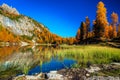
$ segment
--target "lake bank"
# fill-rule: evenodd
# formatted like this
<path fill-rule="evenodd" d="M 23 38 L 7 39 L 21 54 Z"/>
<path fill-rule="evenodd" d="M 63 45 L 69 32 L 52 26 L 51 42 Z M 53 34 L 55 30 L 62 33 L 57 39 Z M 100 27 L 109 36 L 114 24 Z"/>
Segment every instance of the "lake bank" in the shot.
<path fill-rule="evenodd" d="M 69 46 L 68 45 L 64 46 L 60 45 L 60 47 L 56 48 L 55 48 L 51 46 L 42 46 L 36 45 L 38 46 L 30 46 L 18 47 L 17 49 L 17 46 L 11 47 L 13 46 L 5 47 L 0 47 L 0 78 L 4 78 L 3 80 L 12 76 L 15 76 L 19 74 L 24 74 L 28 75 L 30 71 L 33 76 L 36 73 L 40 73 L 41 71 L 45 73 L 53 70 L 57 70 L 58 71 L 62 69 L 69 69 L 76 67 L 76 68 L 80 67 L 80 69 L 89 66 L 96 64 L 98 65 L 105 64 L 109 64 L 115 62 L 116 62 L 120 63 L 120 51 L 118 48 L 114 48 L 105 46 L 95 45 L 87 45 L 77 46 L 73 45 Z M 69 60 L 75 61 L 77 63 L 74 65 L 69 63 Z M 52 61 L 52 65 L 46 65 L 48 62 L 50 64 Z M 117 72 L 113 74 L 117 74 L 120 72 Z M 66 59 L 68 59 L 67 61 L 63 61 Z M 105 72 L 106 73 L 110 72 L 109 71 Z M 58 64 L 55 62 L 59 62 Z M 48 70 L 49 68 L 49 71 L 45 71 Z M 52 60 L 53 58 L 53 62 Z M 45 64 L 46 66 L 45 68 Z M 66 64 L 67 63 L 69 64 Z"/>
<path fill-rule="evenodd" d="M 93 65 L 88 68 L 76 68 L 64 69 L 57 71 L 51 71 L 48 73 L 39 73 L 35 75 L 30 75 L 32 76 L 28 75 L 24 75 L 20 76 L 14 78 L 14 80 L 21 80 L 19 79 L 28 80 L 30 79 L 35 80 L 45 80 L 43 79 L 50 80 L 57 80 L 55 79 L 60 80 L 87 80 L 94 79 L 98 80 L 96 79 L 103 80 L 103 79 L 107 80 L 105 79 L 112 80 L 110 79 L 115 80 L 119 80 L 120 78 L 120 63 L 112 63 L 110 64 L 104 64 L 97 66 L 99 65 Z M 118 69 L 119 73 L 117 74 L 115 74 L 117 73 L 112 71 L 117 71 Z M 111 75 L 112 74 L 114 75 Z"/>

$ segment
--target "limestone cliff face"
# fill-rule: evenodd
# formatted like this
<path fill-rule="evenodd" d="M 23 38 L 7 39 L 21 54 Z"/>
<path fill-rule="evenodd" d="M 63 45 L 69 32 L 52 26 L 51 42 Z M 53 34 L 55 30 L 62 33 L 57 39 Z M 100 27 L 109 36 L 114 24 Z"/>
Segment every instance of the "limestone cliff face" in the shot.
<path fill-rule="evenodd" d="M 31 30 L 32 32 L 34 30 L 34 26 L 35 26 L 33 22 L 31 21 L 33 20 L 31 20 L 26 17 L 19 18 L 18 21 L 14 20 L 11 20 L 11 19 L 0 14 L 0 21 L 2 25 L 3 25 L 7 28 L 10 28 L 8 29 L 14 33 L 14 34 L 19 35 L 23 35 L 32 36 Z"/>
<path fill-rule="evenodd" d="M 36 31 L 42 32 L 45 27 L 43 27 L 45 26 L 41 24 L 36 22 L 36 21 L 26 16 L 21 15 L 16 9 L 11 7 L 6 4 L 2 4 L 4 5 L 0 6 L 0 24 L 1 24 L 10 31 L 14 33 L 15 35 L 26 36 L 32 37 L 34 35 L 33 31 L 38 30 Z"/>
<path fill-rule="evenodd" d="M 16 8 L 9 7 L 7 4 L 3 3 L 1 7 L 0 8 L 1 9 L 2 9 L 7 12 L 12 14 L 19 15 L 19 13 L 16 9 Z"/>

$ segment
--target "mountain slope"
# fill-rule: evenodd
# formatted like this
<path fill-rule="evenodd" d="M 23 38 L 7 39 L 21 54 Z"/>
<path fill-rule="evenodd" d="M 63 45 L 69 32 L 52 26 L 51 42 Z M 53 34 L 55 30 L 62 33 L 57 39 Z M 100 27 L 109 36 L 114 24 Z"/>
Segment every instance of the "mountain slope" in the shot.
<path fill-rule="evenodd" d="M 18 11 L 15 10 L 17 9 L 9 7 L 7 4 L 3 4 L 0 8 L 0 13 L 1 11 L 0 16 L 0 21 L 6 28 L 10 28 L 12 32 L 18 35 L 23 35 L 32 36 L 32 34 L 30 32 L 37 28 L 37 29 L 41 30 L 41 29 L 38 25 L 34 24 L 33 20 L 26 16 L 20 15 Z M 41 24 L 40 25 L 41 27 L 45 27 Z"/>
<path fill-rule="evenodd" d="M 36 40 L 38 39 L 37 34 L 35 37 L 35 31 L 39 32 L 37 33 L 43 32 L 44 34 L 47 30 L 48 33 L 51 33 L 46 29 L 48 28 L 43 27 L 45 26 L 41 24 L 30 18 L 26 16 L 24 16 L 20 14 L 19 13 L 15 8 L 10 7 L 6 4 L 2 4 L 4 5 L 0 6 L 0 22 L 2 26 L 7 29 L 15 35 L 22 37 L 25 37 L 23 38 L 27 37 L 27 39 L 32 39 L 30 40 L 34 39 Z"/>
<path fill-rule="evenodd" d="M 52 33 L 42 24 L 29 17 L 22 15 L 14 8 L 11 7 L 6 4 L 2 4 L 4 5 L 0 6 L 0 28 L 3 28 L 0 31 L 0 36 L 1 38 L 2 36 L 3 38 L 1 40 L 0 38 L 0 42 L 9 42 L 18 43 L 22 42 L 37 43 L 57 43 L 61 44 L 62 43 L 71 44 L 76 40 L 73 38 L 63 38 L 57 35 Z M 5 38 L 4 37 L 7 37 L 8 38 Z"/>

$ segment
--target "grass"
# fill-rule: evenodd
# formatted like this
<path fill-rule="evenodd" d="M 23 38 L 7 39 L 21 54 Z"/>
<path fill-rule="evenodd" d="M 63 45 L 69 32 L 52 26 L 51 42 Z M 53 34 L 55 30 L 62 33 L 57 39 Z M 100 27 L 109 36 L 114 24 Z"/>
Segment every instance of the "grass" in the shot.
<path fill-rule="evenodd" d="M 0 74 L 0 78 L 7 78 L 12 76 L 16 76 L 16 74 L 21 73 L 17 70 L 16 70 L 15 66 L 14 68 L 10 68 L 5 71 L 1 71 Z"/>
<path fill-rule="evenodd" d="M 26 48 L 24 47 L 20 49 L 20 51 L 21 49 L 20 54 L 19 51 L 17 51 L 20 55 L 21 52 L 23 50 L 25 50 L 21 53 L 23 53 L 22 56 L 17 55 L 19 54 L 16 54 L 18 58 L 16 59 L 18 59 L 20 58 L 18 57 L 23 57 L 21 58 L 19 59 L 22 59 L 26 58 L 20 63 L 15 64 L 17 65 L 20 67 L 15 69 L 17 69 L 17 71 L 24 72 L 22 73 L 27 74 L 29 70 L 36 66 L 36 65 L 40 65 L 41 66 L 44 62 L 48 62 L 50 61 L 52 57 L 56 57 L 57 56 L 60 61 L 64 60 L 65 58 L 70 59 L 76 60 L 77 62 L 77 64 L 75 64 L 71 65 L 71 69 L 72 68 L 87 67 L 87 63 L 90 62 L 92 64 L 108 64 L 114 62 L 119 62 L 120 64 L 120 49 L 116 48 L 109 47 L 97 45 L 88 45 L 76 46 L 70 45 L 72 46 L 65 45 L 61 45 L 62 48 L 55 48 L 43 46 L 38 46 L 34 48 L 36 49 L 32 50 L 32 54 L 29 55 L 30 52 L 31 54 L 31 50 L 30 47 Z M 8 70 L 8 68 L 4 73 L 4 70 L 2 68 L 2 64 L 0 67 L 3 71 L 1 72 L 0 73 L 0 78 L 2 74 L 4 77 L 10 74 L 10 75 L 16 70 L 12 69 Z M 20 60 L 17 60 L 15 61 L 19 61 Z M 15 63 L 13 63 L 14 66 Z M 24 64 L 27 63 L 27 65 Z M 112 76 L 112 71 L 111 74 Z M 17 74 L 16 72 L 15 74 Z M 104 74 L 103 72 L 102 74 Z M 33 62 L 30 62 L 31 61 Z M 106 72 L 105 73 L 106 75 Z"/>
<path fill-rule="evenodd" d="M 62 57 L 63 58 L 69 58 L 74 59 L 80 64 L 85 64 L 89 61 L 93 64 L 104 64 L 108 63 L 106 64 L 114 62 L 120 62 L 120 49 L 108 47 L 102 46 L 100 46 L 96 45 L 98 46 L 92 45 L 87 45 L 85 46 L 73 46 L 72 48 L 72 45 L 69 49 L 59 50 L 58 51 L 58 56 Z"/>
<path fill-rule="evenodd" d="M 72 65 L 71 64 L 71 68 L 78 68 L 82 67 L 78 64 L 76 63 Z"/>

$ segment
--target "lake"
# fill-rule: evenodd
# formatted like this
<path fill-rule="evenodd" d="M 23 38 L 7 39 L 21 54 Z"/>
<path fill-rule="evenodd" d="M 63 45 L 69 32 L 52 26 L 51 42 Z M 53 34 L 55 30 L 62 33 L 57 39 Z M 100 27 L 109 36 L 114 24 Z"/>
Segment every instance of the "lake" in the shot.
<path fill-rule="evenodd" d="M 27 46 L 23 47 L 17 46 L 7 46 L 5 47 L 0 47 L 0 76 L 3 77 L 3 76 L 7 77 L 13 75 L 19 75 L 24 74 L 33 75 L 37 73 L 43 72 L 45 73 L 49 72 L 53 70 L 58 70 L 66 68 L 70 68 L 71 66 L 77 62 L 76 60 L 65 57 L 66 58 L 61 58 L 57 55 L 57 51 L 62 49 L 64 48 L 54 48 L 50 46 Z"/>
<path fill-rule="evenodd" d="M 12 46 L 0 47 L 0 78 L 5 78 L 10 76 L 14 76 L 24 74 L 33 75 L 37 73 L 43 72 L 46 73 L 51 71 L 52 70 L 58 70 L 66 68 L 81 67 L 87 67 L 89 62 L 89 65 L 94 64 L 108 64 L 113 62 L 117 62 L 120 63 L 120 49 L 116 48 L 109 47 L 105 46 L 95 45 L 88 45 L 78 46 L 73 45 L 69 46 L 62 46 L 55 48 L 51 46 L 26 46 L 22 47 L 18 46 Z"/>

